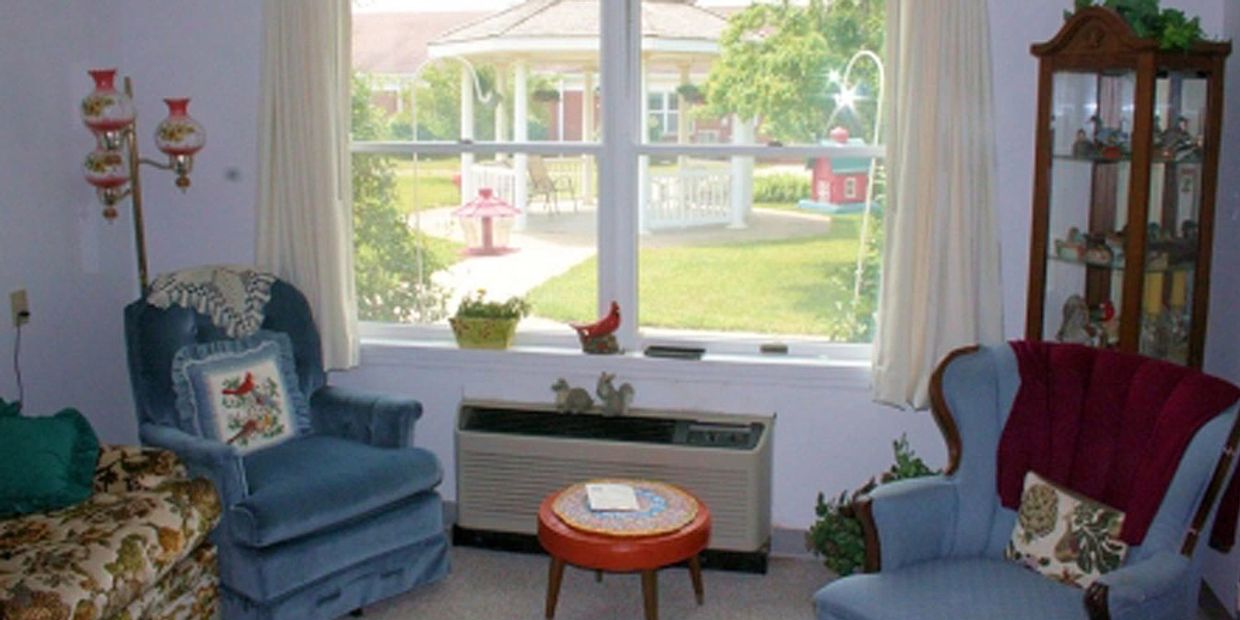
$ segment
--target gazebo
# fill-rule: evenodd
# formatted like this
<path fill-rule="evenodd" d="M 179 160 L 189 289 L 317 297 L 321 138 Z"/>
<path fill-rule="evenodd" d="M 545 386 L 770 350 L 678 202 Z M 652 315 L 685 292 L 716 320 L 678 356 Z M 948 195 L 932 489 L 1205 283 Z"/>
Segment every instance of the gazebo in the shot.
<path fill-rule="evenodd" d="M 447 32 L 427 45 L 427 61 L 455 59 L 470 67 L 490 65 L 496 69 L 496 91 L 504 92 L 510 79 L 514 96 L 510 119 L 503 105 L 495 108 L 494 124 L 496 141 L 528 142 L 529 84 L 532 71 L 556 76 L 557 139 L 564 140 L 566 128 L 586 142 L 596 138 L 596 84 L 600 58 L 599 0 L 530 0 Z M 648 0 L 642 3 L 642 119 L 650 119 L 652 95 L 660 105 L 661 119 L 675 118 L 675 142 L 689 144 L 694 126 L 688 112 L 690 104 L 679 85 L 701 83 L 719 54 L 719 41 L 727 22 L 723 16 L 695 5 L 694 0 Z M 712 224 L 743 226 L 750 205 L 753 158 L 734 156 L 730 165 L 709 166 L 680 156 L 673 171 L 653 170 L 642 157 L 642 230 Z M 516 154 L 510 165 L 476 161 L 474 154 L 461 155 L 461 191 L 464 196 L 475 196 L 479 187 L 489 187 L 521 210 L 517 225 L 524 226 L 530 200 L 529 155 Z M 588 156 L 547 161 L 553 173 L 571 177 L 584 196 L 593 188 L 594 165 Z M 460 95 L 461 141 L 472 140 L 477 92 L 473 71 L 461 71 Z M 733 142 L 746 143 L 753 141 L 753 126 L 733 118 L 717 134 L 698 137 L 720 139 L 725 130 Z"/>

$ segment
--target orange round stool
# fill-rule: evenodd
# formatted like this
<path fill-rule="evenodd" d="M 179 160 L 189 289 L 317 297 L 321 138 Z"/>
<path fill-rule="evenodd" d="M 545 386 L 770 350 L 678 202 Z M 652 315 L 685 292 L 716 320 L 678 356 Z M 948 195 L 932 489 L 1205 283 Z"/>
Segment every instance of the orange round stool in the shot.
<path fill-rule="evenodd" d="M 649 536 L 612 536 L 578 530 L 565 523 L 553 510 L 553 505 L 563 490 L 550 494 L 542 503 L 539 510 L 538 539 L 551 558 L 546 604 L 546 619 L 553 619 L 565 565 L 569 564 L 583 568 L 612 572 L 641 572 L 646 620 L 657 620 L 657 569 L 684 561 L 688 562 L 697 604 L 704 604 L 704 592 L 698 555 L 709 543 L 712 516 L 704 503 L 690 493 L 697 505 L 696 515 L 688 524 L 673 532 Z"/>

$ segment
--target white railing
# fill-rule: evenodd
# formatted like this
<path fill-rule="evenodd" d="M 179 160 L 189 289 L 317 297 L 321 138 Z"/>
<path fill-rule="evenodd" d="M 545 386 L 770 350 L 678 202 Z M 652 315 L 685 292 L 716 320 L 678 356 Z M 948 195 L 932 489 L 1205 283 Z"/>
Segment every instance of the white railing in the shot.
<path fill-rule="evenodd" d="M 471 167 L 472 175 L 472 187 L 477 188 L 487 187 L 493 190 L 494 195 L 503 199 L 511 204 L 515 204 L 515 184 L 516 174 L 512 168 L 502 163 L 488 163 L 476 163 Z"/>
<path fill-rule="evenodd" d="M 594 173 L 594 158 L 588 155 L 577 157 L 544 158 L 544 162 L 550 176 L 557 179 L 564 178 L 571 179 L 574 187 L 575 199 L 583 203 L 595 201 Z"/>
<path fill-rule="evenodd" d="M 643 227 L 648 230 L 727 224 L 731 222 L 731 174 L 729 169 L 721 167 L 697 167 L 687 166 L 665 171 L 651 170 L 647 177 L 650 183 L 648 200 L 643 215 Z"/>
<path fill-rule="evenodd" d="M 731 172 L 727 167 L 691 165 L 662 170 L 651 170 L 647 176 L 649 184 L 649 199 L 642 217 L 643 228 L 653 230 L 724 224 L 731 223 Z M 585 203 L 593 199 L 592 161 L 584 157 L 548 158 L 543 160 L 549 175 L 558 178 L 570 178 L 574 179 L 575 199 Z M 478 162 L 471 167 L 471 181 L 474 188 L 489 187 L 499 197 L 515 205 L 515 189 L 516 171 L 505 162 Z"/>
<path fill-rule="evenodd" d="M 572 199 L 584 202 L 593 202 L 594 196 L 593 167 L 593 158 L 589 156 L 580 157 L 546 158 L 542 159 L 550 177 L 557 179 L 565 178 L 573 180 L 574 193 Z M 496 195 L 515 205 L 515 186 L 516 172 L 508 162 L 486 161 L 477 163 L 472 166 L 472 188 L 490 187 Z M 560 196 L 561 201 L 569 198 L 566 196 Z"/>

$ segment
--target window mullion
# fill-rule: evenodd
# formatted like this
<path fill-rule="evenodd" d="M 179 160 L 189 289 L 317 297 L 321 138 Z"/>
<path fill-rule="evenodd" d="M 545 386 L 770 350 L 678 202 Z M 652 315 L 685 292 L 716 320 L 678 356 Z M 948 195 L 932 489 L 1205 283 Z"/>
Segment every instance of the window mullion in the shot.
<path fill-rule="evenodd" d="M 602 87 L 602 151 L 600 159 L 598 233 L 598 305 L 601 310 L 614 300 L 619 302 L 625 314 L 618 336 L 623 347 L 632 348 L 637 344 L 637 316 L 638 178 L 637 153 L 640 101 L 640 0 L 600 2 Z"/>

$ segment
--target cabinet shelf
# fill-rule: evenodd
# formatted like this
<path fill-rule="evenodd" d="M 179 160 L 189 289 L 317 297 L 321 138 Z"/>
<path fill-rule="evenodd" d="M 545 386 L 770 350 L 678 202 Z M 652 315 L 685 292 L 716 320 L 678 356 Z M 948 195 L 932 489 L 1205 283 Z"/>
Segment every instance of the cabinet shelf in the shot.
<path fill-rule="evenodd" d="M 1104 263 L 1092 262 L 1081 259 L 1068 258 L 1051 253 L 1047 255 L 1047 259 L 1054 262 L 1082 267 L 1089 267 L 1114 271 L 1124 271 L 1126 267 L 1124 263 Z M 1181 263 L 1162 267 L 1151 267 L 1146 265 L 1144 272 L 1149 273 L 1190 272 L 1194 270 L 1194 263 Z"/>
<path fill-rule="evenodd" d="M 1057 161 L 1065 161 L 1078 162 L 1092 164 L 1111 164 L 1126 163 L 1130 164 L 1132 161 L 1132 157 L 1129 153 L 1119 157 L 1105 157 L 1100 155 L 1088 156 L 1080 156 L 1068 154 L 1057 154 L 1053 155 L 1053 159 Z M 1179 158 L 1165 158 L 1155 155 L 1151 161 L 1155 164 L 1194 165 L 1200 165 L 1202 161 L 1201 157 Z"/>

